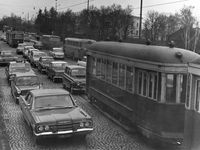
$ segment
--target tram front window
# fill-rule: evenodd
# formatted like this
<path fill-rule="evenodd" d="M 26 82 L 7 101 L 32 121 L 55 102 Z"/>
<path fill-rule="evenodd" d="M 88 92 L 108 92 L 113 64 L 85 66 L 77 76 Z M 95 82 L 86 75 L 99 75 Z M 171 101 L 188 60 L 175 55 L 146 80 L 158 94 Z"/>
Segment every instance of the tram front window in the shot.
<path fill-rule="evenodd" d="M 166 87 L 166 102 L 173 103 L 177 102 L 176 101 L 176 76 L 172 74 L 167 74 Z"/>

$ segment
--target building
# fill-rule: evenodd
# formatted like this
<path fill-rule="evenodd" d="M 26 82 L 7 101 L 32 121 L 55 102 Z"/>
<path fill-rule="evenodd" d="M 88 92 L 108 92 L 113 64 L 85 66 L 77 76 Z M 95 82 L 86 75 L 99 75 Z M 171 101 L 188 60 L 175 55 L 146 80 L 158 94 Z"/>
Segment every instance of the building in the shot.
<path fill-rule="evenodd" d="M 134 16 L 132 16 L 132 23 L 129 27 L 128 32 L 128 38 L 139 38 L 139 31 L 140 17 Z"/>

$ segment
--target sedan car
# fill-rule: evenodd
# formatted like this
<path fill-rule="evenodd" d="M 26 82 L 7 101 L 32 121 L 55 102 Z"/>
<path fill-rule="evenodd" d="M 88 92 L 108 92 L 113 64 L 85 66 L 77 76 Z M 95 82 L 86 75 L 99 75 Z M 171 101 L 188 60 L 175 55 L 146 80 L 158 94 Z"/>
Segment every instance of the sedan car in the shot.
<path fill-rule="evenodd" d="M 28 91 L 35 89 L 39 89 L 41 88 L 41 84 L 39 80 L 39 78 L 36 74 L 32 72 L 28 72 L 24 73 L 19 72 L 12 78 L 11 83 L 11 91 L 12 95 L 14 98 L 16 104 L 18 104 L 19 100 L 19 96 L 22 95 L 26 95 Z"/>
<path fill-rule="evenodd" d="M 51 62 L 50 63 L 48 69 L 47 67 L 47 72 L 48 78 L 49 78 L 54 82 L 59 80 L 62 81 L 63 76 L 62 78 L 66 65 L 67 65 L 67 62 L 63 61 L 53 61 Z"/>
<path fill-rule="evenodd" d="M 49 56 L 43 56 L 39 58 L 38 67 L 38 69 L 42 74 L 43 72 L 46 73 L 47 69 L 49 66 L 50 62 L 54 61 L 53 57 Z"/>
<path fill-rule="evenodd" d="M 0 52 L 0 64 L 7 64 L 5 65 L 9 64 L 9 62 L 13 61 L 17 61 L 18 59 L 18 58 L 13 51 L 3 50 L 1 51 Z"/>
<path fill-rule="evenodd" d="M 39 58 L 42 56 L 46 56 L 48 55 L 44 52 L 40 51 L 32 51 L 30 55 L 30 62 L 32 66 L 37 67 L 39 62 Z"/>
<path fill-rule="evenodd" d="M 82 66 L 76 65 L 67 65 L 65 69 L 65 71 L 63 75 L 63 87 L 65 88 L 72 93 L 76 92 L 83 93 L 85 92 L 86 76 L 86 68 Z"/>
<path fill-rule="evenodd" d="M 34 47 L 32 46 L 25 46 L 23 52 L 23 57 L 27 59 L 28 57 L 28 53 L 29 49 L 34 49 Z"/>
<path fill-rule="evenodd" d="M 64 59 L 64 55 L 63 48 L 54 48 L 49 52 L 51 56 L 55 59 Z"/>
<path fill-rule="evenodd" d="M 17 54 L 22 54 L 23 51 L 25 46 L 27 45 L 24 43 L 19 43 L 17 48 L 16 51 Z"/>
<path fill-rule="evenodd" d="M 5 69 L 5 73 L 7 77 L 9 84 L 12 78 L 13 77 L 14 77 L 16 73 L 21 72 L 21 73 L 26 72 L 34 72 L 31 67 L 29 63 L 27 62 L 10 62 L 9 64 Z"/>
<path fill-rule="evenodd" d="M 53 137 L 68 137 L 76 135 L 80 135 L 84 136 L 93 131 L 93 123 L 92 119 L 84 110 L 77 106 L 72 96 L 66 91 L 62 89 L 42 89 L 36 90 L 29 91 L 26 96 L 20 96 L 19 104 L 23 115 L 30 128 L 33 133 L 34 139 L 36 143 L 40 144 L 42 138 Z"/>

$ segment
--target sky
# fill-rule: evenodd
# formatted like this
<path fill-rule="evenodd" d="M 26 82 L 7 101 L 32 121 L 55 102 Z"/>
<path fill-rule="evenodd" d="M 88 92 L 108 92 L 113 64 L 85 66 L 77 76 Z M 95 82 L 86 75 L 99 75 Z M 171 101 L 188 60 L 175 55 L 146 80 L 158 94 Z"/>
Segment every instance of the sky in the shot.
<path fill-rule="evenodd" d="M 48 10 L 49 9 L 53 6 L 54 8 L 56 5 L 56 1 L 57 1 L 57 10 L 60 12 L 68 10 L 66 9 L 71 9 L 72 11 L 77 12 L 87 8 L 87 0 L 5 0 L 0 0 L 0 19 L 4 16 L 10 16 L 12 12 L 13 13 L 18 16 L 20 16 L 25 19 L 30 19 L 36 16 L 39 9 L 45 10 L 44 9 L 46 6 Z M 176 12 L 180 12 L 180 8 L 181 9 L 185 6 L 194 6 L 193 13 L 197 20 L 200 20 L 200 0 L 143 0 L 143 18 L 145 18 L 146 13 L 151 10 L 157 11 L 161 13 L 171 14 L 175 14 Z M 141 0 L 89 0 L 90 2 L 89 4 L 94 6 L 98 8 L 100 8 L 100 6 L 110 6 L 115 3 L 121 5 L 123 9 L 124 8 L 126 8 L 129 4 L 133 10 L 132 14 L 136 16 L 139 16 L 140 12 L 140 4 Z"/>

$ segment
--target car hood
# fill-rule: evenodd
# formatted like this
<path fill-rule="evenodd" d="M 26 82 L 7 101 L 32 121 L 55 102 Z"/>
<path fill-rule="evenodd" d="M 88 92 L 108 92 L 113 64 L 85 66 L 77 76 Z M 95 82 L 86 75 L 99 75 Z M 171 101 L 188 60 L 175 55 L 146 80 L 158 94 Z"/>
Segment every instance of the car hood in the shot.
<path fill-rule="evenodd" d="M 76 108 L 70 108 L 58 109 L 46 110 L 42 110 L 32 111 L 33 118 L 34 118 L 36 123 L 56 123 L 64 121 L 74 121 L 84 119 L 89 119 L 90 117 L 87 113 L 80 108 L 78 107 L 74 107 Z"/>
<path fill-rule="evenodd" d="M 18 88 L 22 91 L 26 91 L 24 90 L 28 91 L 27 90 L 39 89 L 39 85 L 31 85 L 27 86 L 18 86 Z"/>

